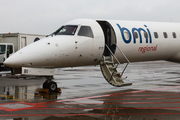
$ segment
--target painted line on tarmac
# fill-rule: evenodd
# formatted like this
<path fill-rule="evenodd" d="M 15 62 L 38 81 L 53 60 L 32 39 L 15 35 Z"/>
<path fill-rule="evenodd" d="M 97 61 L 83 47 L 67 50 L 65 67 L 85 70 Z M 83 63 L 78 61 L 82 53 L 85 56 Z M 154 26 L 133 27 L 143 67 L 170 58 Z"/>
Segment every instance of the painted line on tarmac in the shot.
<path fill-rule="evenodd" d="M 10 112 L 14 111 L 27 110 L 36 110 L 40 109 L 42 110 L 59 109 L 88 109 L 86 108 L 46 108 L 49 106 L 43 105 L 48 102 L 46 102 L 37 103 L 19 102 L 17 102 L 12 103 L 8 103 L 0 104 L 0 110 L 8 111 Z M 111 105 L 120 104 L 159 104 L 176 103 L 180 103 L 180 102 L 131 102 L 113 103 L 62 103 L 65 102 L 72 101 L 87 100 L 95 98 L 110 97 L 113 95 L 118 95 L 122 94 L 123 95 L 135 93 L 141 93 L 149 91 L 150 90 L 140 90 L 138 91 L 134 91 L 119 93 L 104 95 L 95 96 L 79 98 L 73 99 L 61 100 L 50 102 L 48 103 L 58 102 L 62 102 L 59 104 L 77 104 L 75 105 L 84 104 L 113 104 Z M 4 106 L 11 104 L 23 104 L 31 106 L 29 107 L 22 108 L 12 109 Z M 180 107 L 155 107 L 151 109 L 180 109 Z M 143 113 L 146 114 L 151 114 L 151 115 L 156 114 L 160 114 L 167 115 L 172 114 L 176 114 L 178 113 Z M 180 87 L 180 86 L 175 86 L 177 87 L 170 87 L 160 88 L 162 89 L 160 90 L 169 88 L 168 89 Z M 116 109 L 118 108 L 90 108 L 93 109 Z M 54 114 L 60 116 L 64 115 L 66 116 L 71 114 Z M 138 115 L 139 113 L 132 113 L 128 113 L 128 115 L 132 114 L 133 115 Z M 139 99 L 136 100 L 144 100 L 144 98 L 139 98 Z M 155 98 L 158 99 L 168 99 L 166 98 Z M 146 99 L 156 99 L 154 98 L 145 98 Z M 112 114 L 115 115 L 124 115 L 122 114 Z M 36 114 L 32 114 L 34 115 L 29 115 L 31 116 L 38 115 Z M 76 115 L 80 115 L 78 114 L 72 114 L 73 116 Z M 90 114 L 83 114 L 86 115 L 92 115 Z M 100 115 L 98 114 L 91 114 L 94 115 Z M 110 115 L 108 114 L 101 114 L 104 115 Z M 174 98 L 175 99 L 180 99 L 180 98 Z M 137 108 L 139 109 L 143 109 L 144 108 Z M 1 116 L 7 116 L 5 115 L 0 115 Z M 122 107 L 118 109 L 123 109 Z M 42 114 L 43 116 L 47 114 Z M 123 100 L 127 100 L 125 99 L 120 99 Z M 128 109 L 129 108 L 124 108 L 124 109 Z M 148 109 L 147 107 L 144 109 Z M 18 116 L 22 116 L 21 115 L 19 115 L 19 113 Z M 158 88 L 159 90 L 161 89 L 159 88 Z M 173 98 L 169 98 L 172 99 L 174 99 Z M 141 113 L 139 114 L 144 114 L 142 113 Z M 23 114 L 22 115 L 23 117 L 24 116 Z M 133 99 L 128 99 L 131 100 Z M 106 98 L 105 100 L 107 100 Z M 120 100 L 119 98 L 118 100 Z M 14 116 L 16 116 L 15 114 Z M 49 117 L 49 114 L 48 115 Z"/>
<path fill-rule="evenodd" d="M 69 105 L 92 105 L 105 104 L 111 104 L 109 105 L 118 104 L 168 104 L 168 103 L 172 104 L 176 104 L 180 103 L 180 102 L 123 102 L 121 103 L 64 103 L 62 104 Z"/>
<path fill-rule="evenodd" d="M 160 90 L 164 90 L 165 89 L 166 90 L 176 88 L 180 88 L 180 86 L 174 86 L 172 87 L 168 87 L 158 88 L 146 90 L 140 90 L 127 92 L 117 93 L 105 95 L 93 96 L 89 97 L 77 98 L 73 99 L 59 100 L 55 101 L 58 102 L 64 102 L 75 101 L 88 99 L 97 98 L 108 97 L 116 95 L 123 95 L 130 94 L 135 93 L 133 94 L 137 93 L 141 93 L 149 91 Z"/>
<path fill-rule="evenodd" d="M 124 98 L 120 99 L 98 99 L 103 101 L 114 100 L 156 100 L 169 99 L 180 99 L 180 98 Z"/>
<path fill-rule="evenodd" d="M 0 110 L 9 111 L 9 112 L 23 110 L 30 110 L 38 108 L 47 107 L 49 106 L 40 103 L 36 103 L 22 102 L 14 102 L 12 103 L 6 103 L 0 104 Z"/>
<path fill-rule="evenodd" d="M 45 110 L 60 109 L 73 109 L 71 110 L 76 109 L 180 109 L 180 107 L 146 107 L 142 108 L 144 107 L 126 108 L 49 108 L 48 106 L 41 103 L 36 103 L 20 102 L 14 102 L 12 103 L 5 103 L 0 105 L 0 110 L 8 111 L 10 112 L 24 110 Z M 79 105 L 83 104 L 90 105 L 102 104 L 106 105 L 105 104 L 109 105 L 124 104 L 165 104 L 180 103 L 180 102 L 124 102 L 120 103 L 66 103 L 62 105 Z M 14 108 L 6 107 L 6 105 L 15 105 L 17 104 L 26 105 L 29 107 L 19 108 Z"/>
<path fill-rule="evenodd" d="M 180 107 L 132 107 L 128 108 L 37 108 L 33 110 L 89 110 L 87 109 L 94 110 L 117 110 L 132 109 L 141 110 L 156 109 L 180 109 Z"/>
<path fill-rule="evenodd" d="M 73 101 L 82 100 L 96 98 L 105 97 L 109 97 L 111 95 L 100 95 L 98 96 L 93 96 L 89 97 L 77 98 L 73 99 L 59 100 L 54 102 L 64 102 Z"/>
<path fill-rule="evenodd" d="M 124 97 L 128 96 L 127 97 L 141 96 L 140 97 L 142 96 L 143 97 L 143 96 L 180 96 L 180 94 L 157 94 L 155 93 L 155 94 L 147 95 L 146 93 L 145 95 L 141 95 L 141 94 L 137 95 L 136 93 L 135 95 L 120 95 Z M 156 94 L 156 95 L 155 95 Z"/>
<path fill-rule="evenodd" d="M 115 95 L 113 96 L 118 95 L 123 95 L 135 93 L 141 93 L 141 94 L 145 93 L 143 94 L 148 93 L 169 93 L 171 92 L 166 90 L 170 89 L 177 88 L 180 88 L 180 86 L 172 86 L 174 87 L 169 87 L 157 88 L 146 90 L 142 90 L 132 91 L 128 92 L 118 93 L 111 94 L 111 96 Z M 158 90 L 164 90 L 164 89 L 167 91 L 155 91 Z M 177 93 L 179 93 L 178 91 Z"/>
<path fill-rule="evenodd" d="M 107 110 L 116 109 L 180 109 L 180 107 L 138 107 L 122 108 L 49 108 L 48 106 L 44 105 L 37 103 L 39 104 L 33 103 L 17 102 L 15 103 L 10 103 L 13 105 L 19 104 L 23 105 L 27 105 L 30 107 L 20 108 L 16 108 L 18 109 L 13 108 L 5 107 L 5 105 L 10 105 L 7 103 L 2 105 L 1 103 L 0 107 L 0 111 L 1 110 L 12 112 L 14 111 L 29 110 L 77 110 L 75 109 L 80 110 L 84 110 L 88 109 L 97 110 L 104 110 L 109 109 Z M 108 102 L 107 104 L 109 104 Z M 117 102 L 116 104 L 118 104 Z M 120 102 L 119 104 L 121 104 Z M 123 102 L 122 104 L 124 104 Z"/>
<path fill-rule="evenodd" d="M 37 116 L 35 117 L 40 116 L 88 116 L 86 115 L 91 116 L 101 116 L 108 115 L 106 116 L 111 115 L 119 115 L 117 116 L 124 115 L 179 115 L 180 113 L 180 112 L 176 113 L 124 113 L 118 114 L 120 113 L 114 114 L 8 114 L 0 115 L 0 117 L 25 117 L 32 116 L 30 117 Z"/>

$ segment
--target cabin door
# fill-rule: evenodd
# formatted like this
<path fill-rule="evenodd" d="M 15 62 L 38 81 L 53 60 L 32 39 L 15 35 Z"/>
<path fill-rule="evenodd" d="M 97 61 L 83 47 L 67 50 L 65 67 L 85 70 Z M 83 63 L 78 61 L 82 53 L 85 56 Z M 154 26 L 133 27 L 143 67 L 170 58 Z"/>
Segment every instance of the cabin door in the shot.
<path fill-rule="evenodd" d="M 105 21 L 99 21 L 98 19 L 97 23 L 98 22 L 102 29 L 104 34 L 105 39 L 105 43 L 109 48 L 112 52 L 114 54 L 115 54 L 116 48 L 116 44 L 117 44 L 116 40 L 116 36 L 113 28 L 109 22 Z M 110 52 L 106 46 L 105 47 L 103 55 L 106 56 L 110 56 Z"/>

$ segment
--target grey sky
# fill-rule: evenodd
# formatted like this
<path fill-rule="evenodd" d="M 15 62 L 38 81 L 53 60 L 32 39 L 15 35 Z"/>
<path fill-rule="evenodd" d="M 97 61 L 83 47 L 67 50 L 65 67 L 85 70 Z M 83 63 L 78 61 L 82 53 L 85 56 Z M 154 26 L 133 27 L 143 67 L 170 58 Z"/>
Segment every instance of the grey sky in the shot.
<path fill-rule="evenodd" d="M 151 21 L 174 22 L 180 22 L 180 0 L 0 0 L 0 33 L 15 32 L 27 33 L 36 34 L 47 34 L 51 33 L 60 27 L 62 24 L 74 19 L 83 18 L 90 18 L 97 19 L 95 18 L 106 19 L 131 20 Z"/>

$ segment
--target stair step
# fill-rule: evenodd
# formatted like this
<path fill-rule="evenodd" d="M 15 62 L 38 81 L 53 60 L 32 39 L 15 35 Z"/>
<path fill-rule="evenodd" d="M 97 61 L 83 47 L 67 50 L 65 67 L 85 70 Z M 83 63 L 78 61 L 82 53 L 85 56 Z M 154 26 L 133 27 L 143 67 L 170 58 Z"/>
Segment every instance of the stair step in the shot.
<path fill-rule="evenodd" d="M 114 67 L 110 66 L 109 69 L 116 69 L 115 65 Z"/>
<path fill-rule="evenodd" d="M 122 81 L 126 79 L 128 77 L 124 78 L 116 78 L 116 81 Z"/>
<path fill-rule="evenodd" d="M 117 87 L 127 86 L 131 86 L 133 84 L 131 83 L 124 83 L 122 84 L 121 84 Z"/>
<path fill-rule="evenodd" d="M 107 56 L 106 55 L 105 60 L 112 60 L 112 57 L 111 56 Z"/>
<path fill-rule="evenodd" d="M 122 73 L 118 72 L 114 72 L 113 75 L 120 75 Z"/>
<path fill-rule="evenodd" d="M 109 64 L 114 64 L 114 62 L 112 61 L 104 61 L 104 63 Z"/>

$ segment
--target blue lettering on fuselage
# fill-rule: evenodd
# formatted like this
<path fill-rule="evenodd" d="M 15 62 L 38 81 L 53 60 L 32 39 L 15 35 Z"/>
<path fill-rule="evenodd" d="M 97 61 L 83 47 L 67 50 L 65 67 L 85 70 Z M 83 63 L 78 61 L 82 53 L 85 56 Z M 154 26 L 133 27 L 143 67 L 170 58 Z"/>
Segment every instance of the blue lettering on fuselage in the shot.
<path fill-rule="evenodd" d="M 150 31 L 145 24 L 144 27 L 146 27 L 146 30 L 142 28 L 132 28 L 132 35 L 131 34 L 130 30 L 124 27 L 121 27 L 118 23 L 117 25 L 120 30 L 122 37 L 123 41 L 128 44 L 132 41 L 132 36 L 133 34 L 133 43 L 136 43 L 136 38 L 134 34 L 134 33 L 136 30 L 139 35 L 140 44 L 141 42 L 142 44 L 142 38 L 141 31 L 145 34 L 146 34 L 150 37 L 147 37 L 146 38 L 146 43 L 148 43 L 148 38 L 149 38 L 149 43 L 152 43 L 152 39 Z M 125 32 L 128 36 L 128 37 L 125 36 Z"/>

